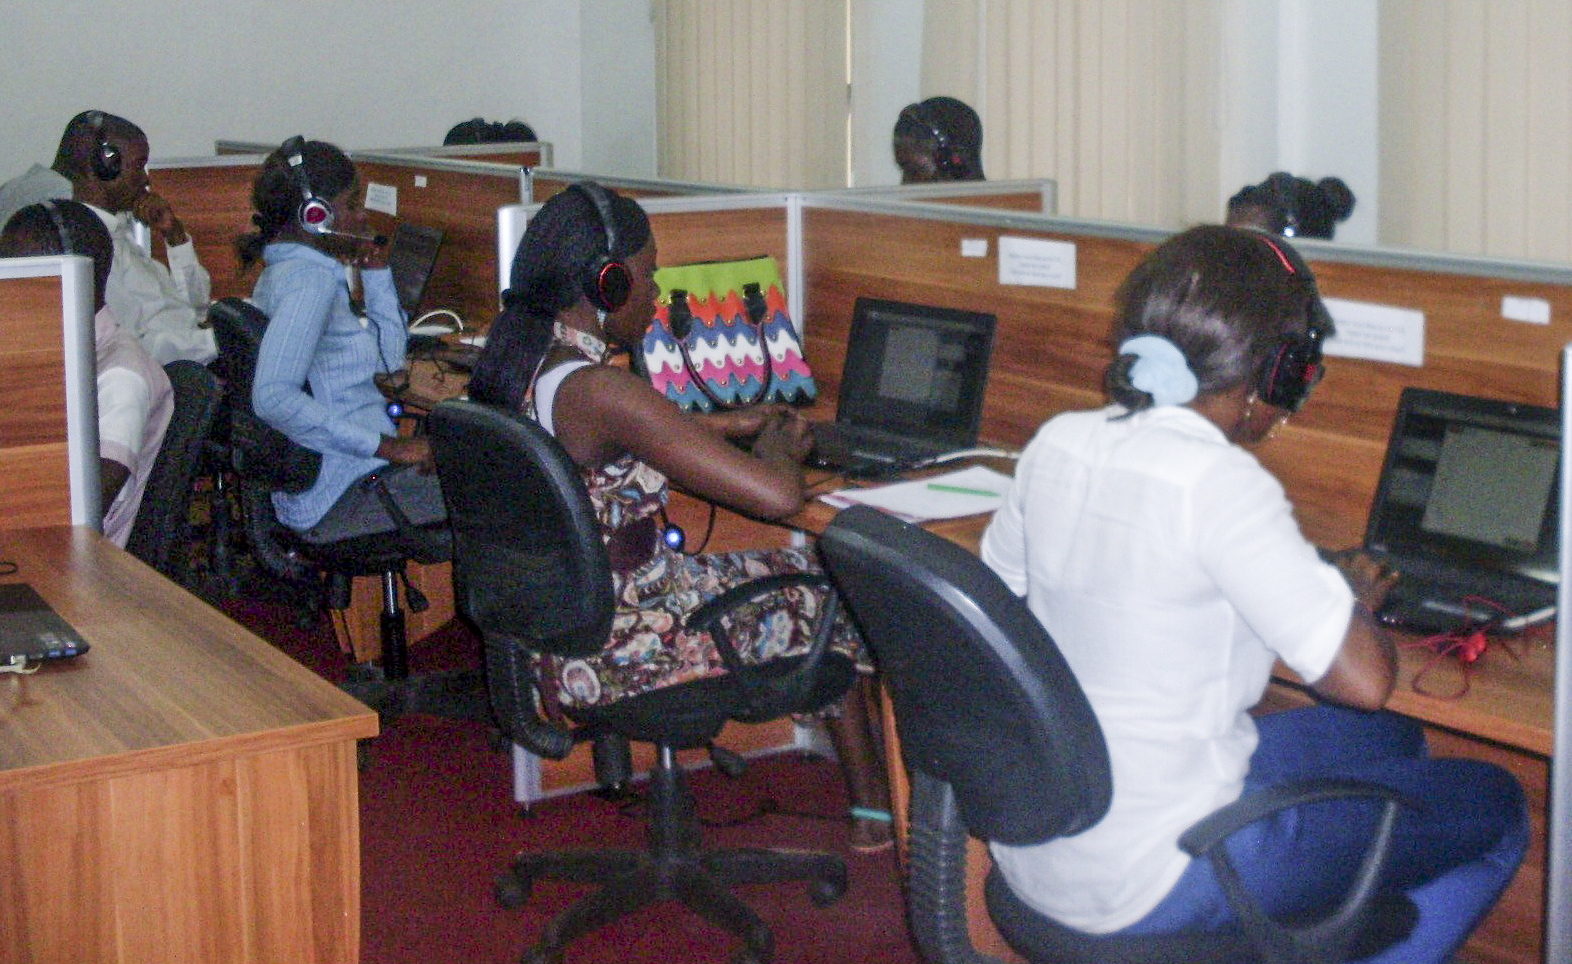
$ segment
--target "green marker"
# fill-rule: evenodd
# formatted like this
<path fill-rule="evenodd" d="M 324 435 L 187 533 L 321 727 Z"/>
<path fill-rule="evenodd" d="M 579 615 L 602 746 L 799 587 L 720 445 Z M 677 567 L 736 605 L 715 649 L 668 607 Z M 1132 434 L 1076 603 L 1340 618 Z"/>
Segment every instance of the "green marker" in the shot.
<path fill-rule="evenodd" d="M 983 497 L 995 498 L 1000 497 L 1000 493 L 980 489 L 937 483 L 927 483 L 926 488 L 931 490 Z"/>

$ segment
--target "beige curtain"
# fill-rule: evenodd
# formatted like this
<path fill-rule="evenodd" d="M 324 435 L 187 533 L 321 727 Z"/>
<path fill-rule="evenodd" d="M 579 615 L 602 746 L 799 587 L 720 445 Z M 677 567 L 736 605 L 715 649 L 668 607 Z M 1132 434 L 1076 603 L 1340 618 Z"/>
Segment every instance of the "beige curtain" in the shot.
<path fill-rule="evenodd" d="M 923 94 L 957 96 L 977 109 L 984 123 L 984 169 L 992 179 L 1049 177 L 1057 180 L 1059 211 L 1066 215 L 1153 224 L 1216 219 L 1219 145 L 1215 106 L 1221 29 L 1221 0 L 926 0 L 924 25 Z"/>
<path fill-rule="evenodd" d="M 1572 3 L 1567 0 L 1382 0 L 1379 25 L 1381 43 L 1379 240 L 1384 245 L 1572 262 Z"/>
<path fill-rule="evenodd" d="M 847 184 L 848 77 L 846 60 L 847 0 L 657 0 L 654 4 L 657 74 L 657 168 L 661 177 L 766 187 L 815 189 Z"/>

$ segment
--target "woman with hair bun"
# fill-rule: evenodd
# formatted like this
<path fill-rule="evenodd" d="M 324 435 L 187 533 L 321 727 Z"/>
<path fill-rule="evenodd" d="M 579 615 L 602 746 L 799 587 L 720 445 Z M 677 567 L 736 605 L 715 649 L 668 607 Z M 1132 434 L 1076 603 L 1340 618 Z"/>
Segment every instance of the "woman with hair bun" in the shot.
<path fill-rule="evenodd" d="M 1510 881 L 1525 851 L 1528 829 L 1524 792 L 1507 772 L 1483 761 L 1430 758 L 1418 722 L 1380 710 L 1394 686 L 1394 646 L 1375 617 L 1391 578 L 1362 553 L 1344 553 L 1328 564 L 1301 534 L 1282 486 L 1250 452 L 1297 412 L 1320 378 L 1322 342 L 1333 330 L 1308 266 L 1285 240 L 1257 231 L 1203 225 L 1170 238 L 1135 268 L 1119 290 L 1113 334 L 1118 351 L 1105 376 L 1113 404 L 1100 410 L 1064 413 L 1048 421 L 1025 449 L 1009 494 L 982 539 L 981 554 L 1051 632 L 1095 711 L 1109 750 L 1114 797 L 1103 820 L 1081 834 L 1030 847 L 992 846 L 999 870 L 1020 900 L 1067 927 L 1098 935 L 1136 935 L 1216 929 L 1237 925 L 1209 861 L 1193 861 L 1176 845 L 1181 832 L 1221 806 L 1279 783 L 1315 777 L 1361 780 L 1391 786 L 1416 804 L 1401 811 L 1380 886 L 1408 894 L 1420 911 L 1413 933 L 1370 961 L 1447 961 Z M 1306 805 L 1260 820 L 1229 838 L 1226 847 L 1249 892 L 1273 918 L 1323 911 L 1340 900 L 1378 818 L 1379 802 L 1363 799 Z M 1321 705 L 1251 718 L 1279 659 L 1309 682 Z"/>
<path fill-rule="evenodd" d="M 255 414 L 299 444 L 323 454 L 315 484 L 301 493 L 274 492 L 273 502 L 279 520 L 309 541 L 325 543 L 397 528 L 384 505 L 383 496 L 389 494 L 412 525 L 444 520 L 446 513 L 426 437 L 400 437 L 374 378 L 401 370 L 406 362 L 407 326 L 388 267 L 385 241 L 372 234 L 362 201 L 364 190 L 352 161 L 335 145 L 294 137 L 268 156 L 253 183 L 254 230 L 236 241 L 242 272 L 263 261 L 252 299 L 270 319 L 257 359 L 252 401 Z"/>

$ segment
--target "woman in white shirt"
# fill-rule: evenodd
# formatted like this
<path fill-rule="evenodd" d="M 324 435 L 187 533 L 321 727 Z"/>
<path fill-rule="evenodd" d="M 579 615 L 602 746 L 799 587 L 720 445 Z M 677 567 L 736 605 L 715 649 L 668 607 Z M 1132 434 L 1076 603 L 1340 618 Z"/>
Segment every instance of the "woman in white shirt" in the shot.
<path fill-rule="evenodd" d="M 1176 847 L 1179 834 L 1202 816 L 1260 787 L 1315 775 L 1364 779 L 1396 787 L 1422 806 L 1401 816 L 1385 882 L 1408 893 L 1421 910 L 1413 935 L 1378 960 L 1444 961 L 1509 883 L 1526 847 L 1527 819 L 1522 790 L 1507 772 L 1479 761 L 1430 759 L 1416 722 L 1380 711 L 1395 681 L 1395 650 L 1372 615 L 1390 580 L 1362 555 L 1325 563 L 1300 532 L 1282 487 L 1246 448 L 1263 442 L 1302 405 L 1321 375 L 1321 343 L 1333 330 L 1308 267 L 1286 242 L 1259 232 L 1207 225 L 1176 235 L 1135 268 L 1120 290 L 1114 335 L 1119 350 L 1106 379 L 1114 404 L 1102 410 L 1066 413 L 1046 423 L 1024 452 L 1011 492 L 983 538 L 982 556 L 1026 602 L 1058 642 L 1099 718 L 1110 752 L 1115 794 L 1106 818 L 1079 835 L 1032 847 L 993 847 L 1001 871 L 1022 900 L 1063 924 L 1094 933 L 1150 933 L 1222 927 L 1232 919 L 1209 862 L 1193 861 Z M 1338 898 L 1377 818 L 1375 804 L 1359 801 L 1307 806 L 1255 824 L 1228 844 L 1248 886 L 1274 915 L 1322 907 Z M 1252 719 L 1247 711 L 1259 701 L 1278 658 L 1298 672 L 1328 704 Z"/>

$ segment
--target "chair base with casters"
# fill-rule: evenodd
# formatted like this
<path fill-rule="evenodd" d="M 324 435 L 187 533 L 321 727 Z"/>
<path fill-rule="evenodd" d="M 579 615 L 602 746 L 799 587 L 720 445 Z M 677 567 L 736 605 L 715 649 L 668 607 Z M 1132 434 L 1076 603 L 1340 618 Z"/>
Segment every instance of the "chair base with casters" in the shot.
<path fill-rule="evenodd" d="M 980 964 L 989 960 L 972 947 L 967 925 L 966 856 L 968 838 L 1029 847 L 1082 832 L 1104 818 L 1113 796 L 1108 752 L 1096 716 L 1058 647 L 1028 606 L 973 554 L 945 539 L 865 506 L 840 512 L 818 542 L 824 563 L 881 667 L 891 699 L 903 758 L 911 772 L 908 915 L 914 941 L 928 964 Z M 1354 781 L 1310 780 L 1285 784 L 1243 797 L 1204 818 L 1179 837 L 1178 846 L 1196 859 L 1209 859 L 1240 926 L 1230 930 L 1134 936 L 1089 934 L 1062 926 L 1020 900 L 995 870 L 984 888 L 990 916 L 1009 946 L 1035 964 L 1236 964 L 1326 964 L 1372 953 L 1404 938 L 1416 923 L 1417 911 L 1407 896 L 1376 889 L 1403 799 L 1389 788 Z M 1274 920 L 1263 913 L 1245 890 L 1222 845 L 1232 833 L 1279 810 L 1349 796 L 1374 799 L 1382 815 L 1342 901 L 1303 920 Z"/>
<path fill-rule="evenodd" d="M 709 633 L 726 673 L 658 686 L 589 707 L 555 701 L 536 706 L 557 688 L 542 682 L 560 662 L 600 654 L 610 642 L 616 607 L 610 558 L 579 468 L 549 433 L 511 412 L 467 402 L 444 402 L 426 421 L 454 535 L 455 580 L 463 612 L 483 633 L 489 689 L 497 720 L 513 740 L 544 759 L 563 759 L 578 742 L 593 742 L 598 780 L 605 786 L 626 781 L 629 767 L 622 759 L 631 740 L 655 745 L 656 759 L 647 794 L 646 849 L 520 853 L 498 883 L 497 896 L 508 907 L 523 903 L 538 880 L 557 880 L 599 886 L 550 922 L 523 960 L 543 964 L 560 961 L 572 940 L 659 900 L 679 902 L 742 939 L 736 961 L 765 964 L 775 953 L 772 932 L 730 889 L 739 884 L 805 881 L 811 901 L 824 906 L 846 890 L 846 865 L 834 854 L 767 848 L 704 849 L 691 788 L 676 761 L 677 751 L 707 746 L 723 773 L 734 769 L 734 760 L 711 744 L 727 721 L 757 722 L 821 708 L 843 695 L 856 677 L 853 660 L 829 648 L 840 607 L 824 576 L 807 573 L 772 574 L 729 588 L 684 617 L 686 631 Z M 783 593 L 804 591 L 824 600 L 814 616 L 811 643 L 798 655 L 755 663 L 743 661 L 729 631 L 733 617 L 750 624 Z"/>

